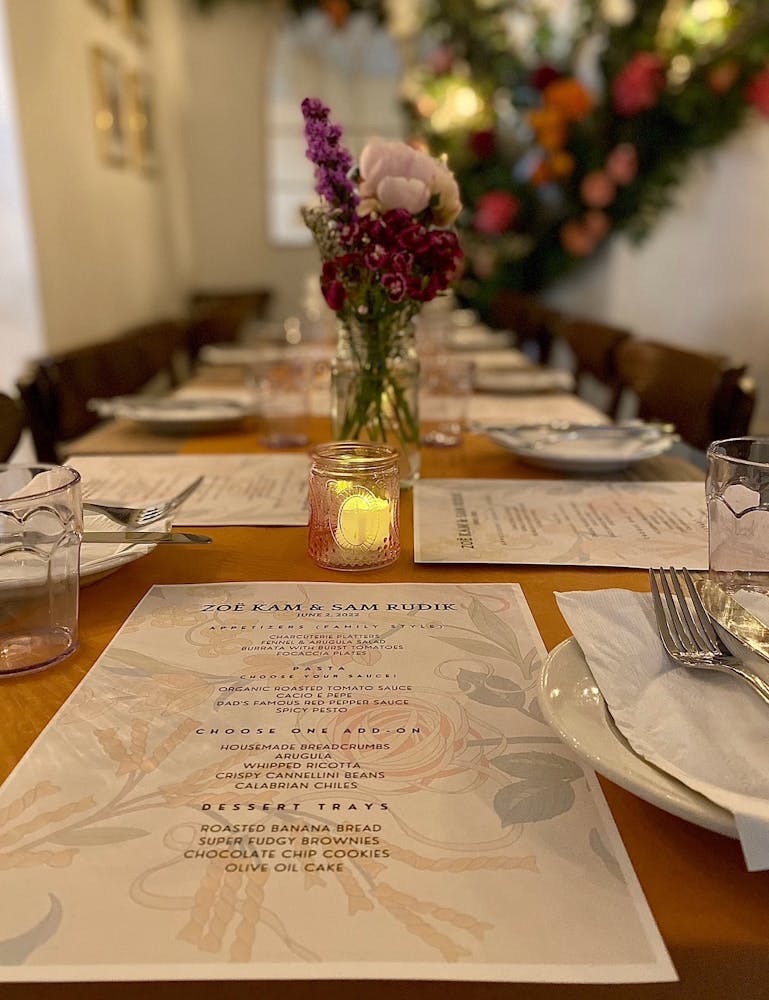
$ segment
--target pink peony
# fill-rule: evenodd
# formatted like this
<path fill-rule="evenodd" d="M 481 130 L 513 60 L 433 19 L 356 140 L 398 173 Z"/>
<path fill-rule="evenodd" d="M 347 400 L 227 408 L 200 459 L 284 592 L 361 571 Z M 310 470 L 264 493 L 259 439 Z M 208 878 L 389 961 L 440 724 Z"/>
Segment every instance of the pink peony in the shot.
<path fill-rule="evenodd" d="M 625 142 L 617 145 L 607 156 L 605 167 L 606 173 L 612 181 L 619 185 L 628 185 L 635 179 L 638 169 L 638 154 L 636 148 L 632 143 Z"/>
<path fill-rule="evenodd" d="M 565 250 L 571 255 L 577 257 L 589 256 L 594 250 L 598 241 L 594 235 L 584 226 L 581 220 L 573 219 L 563 224 L 560 231 L 560 239 Z"/>
<path fill-rule="evenodd" d="M 614 79 L 611 88 L 614 106 L 618 114 L 629 117 L 655 106 L 665 86 L 665 64 L 659 56 L 652 52 L 639 52 L 623 67 Z"/>
<path fill-rule="evenodd" d="M 402 209 L 416 216 L 430 206 L 433 224 L 443 226 L 452 223 L 461 209 L 458 186 L 453 175 L 445 163 L 413 148 L 401 142 L 390 142 L 375 138 L 367 144 L 361 155 L 359 163 L 361 178 L 359 187 L 360 203 L 357 209 L 360 215 Z"/>
<path fill-rule="evenodd" d="M 520 206 L 519 199 L 508 192 L 501 190 L 495 190 L 485 193 L 478 198 L 475 214 L 473 218 L 473 226 L 477 231 L 490 235 L 499 234 L 509 229 L 517 216 Z"/>
<path fill-rule="evenodd" d="M 616 184 L 606 172 L 595 170 L 585 175 L 580 186 L 580 193 L 583 200 L 590 208 L 598 209 L 606 207 L 613 201 L 616 195 Z"/>
<path fill-rule="evenodd" d="M 603 240 L 609 232 L 610 226 L 610 220 L 607 214 L 601 211 L 595 210 L 590 210 L 583 215 L 583 227 L 587 233 L 597 241 Z"/>
<path fill-rule="evenodd" d="M 769 117 L 769 65 L 755 75 L 746 87 L 745 95 L 747 100 L 763 115 Z"/>

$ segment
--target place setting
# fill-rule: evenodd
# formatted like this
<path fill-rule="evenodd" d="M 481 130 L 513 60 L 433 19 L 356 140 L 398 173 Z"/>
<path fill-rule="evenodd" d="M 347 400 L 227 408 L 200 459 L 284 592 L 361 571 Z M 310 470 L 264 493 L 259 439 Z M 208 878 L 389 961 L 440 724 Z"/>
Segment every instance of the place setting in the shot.
<path fill-rule="evenodd" d="M 552 651 L 541 674 L 540 691 L 543 714 L 575 752 L 598 770 L 641 797 L 692 822 L 740 840 L 748 870 L 769 869 L 769 795 L 766 729 L 769 718 L 769 552 L 766 545 L 766 491 L 769 478 L 769 447 L 766 440 L 738 439 L 712 443 L 708 451 L 707 494 L 709 557 L 706 573 L 656 566 L 649 573 L 650 594 L 616 590 L 556 594 L 557 603 L 574 636 Z"/>

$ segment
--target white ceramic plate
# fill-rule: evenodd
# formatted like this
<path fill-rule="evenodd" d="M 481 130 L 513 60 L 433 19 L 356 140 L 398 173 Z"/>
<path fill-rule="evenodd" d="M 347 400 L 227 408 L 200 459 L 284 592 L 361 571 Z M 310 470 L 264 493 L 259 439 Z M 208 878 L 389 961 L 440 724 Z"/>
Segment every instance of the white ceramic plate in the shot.
<path fill-rule="evenodd" d="M 556 391 L 569 392 L 574 390 L 574 378 L 571 373 L 563 370 L 506 368 L 495 369 L 488 367 L 476 371 L 474 382 L 475 391 L 509 394 L 520 394 L 539 393 Z"/>
<path fill-rule="evenodd" d="M 571 637 L 556 647 L 547 658 L 540 677 L 539 703 L 546 720 L 572 750 L 596 771 L 643 799 L 670 813 L 707 829 L 737 838 L 735 823 L 731 814 L 648 762 L 636 754 L 614 724 L 604 700 L 575 638 Z"/>
<path fill-rule="evenodd" d="M 497 443 L 530 464 L 566 472 L 605 472 L 621 470 L 634 463 L 664 453 L 676 442 L 676 435 L 661 427 L 635 423 L 626 425 L 573 425 L 543 424 L 513 427 L 490 427 L 485 432 Z"/>
<path fill-rule="evenodd" d="M 156 547 L 153 543 L 144 544 L 117 542 L 115 544 L 105 543 L 85 543 L 81 544 L 80 565 L 80 575 L 81 585 L 92 583 L 126 564 L 146 555 Z M 115 531 L 120 530 L 120 526 L 105 516 L 91 513 L 84 515 L 84 530 Z M 162 521 L 148 526 L 146 530 L 169 530 L 170 522 Z"/>
<path fill-rule="evenodd" d="M 118 397 L 112 399 L 91 401 L 91 406 L 100 416 L 131 420 L 159 433 L 200 433 L 230 429 L 238 425 L 246 417 L 256 412 L 254 407 L 239 399 L 206 397 L 179 397 L 158 398 Z"/>

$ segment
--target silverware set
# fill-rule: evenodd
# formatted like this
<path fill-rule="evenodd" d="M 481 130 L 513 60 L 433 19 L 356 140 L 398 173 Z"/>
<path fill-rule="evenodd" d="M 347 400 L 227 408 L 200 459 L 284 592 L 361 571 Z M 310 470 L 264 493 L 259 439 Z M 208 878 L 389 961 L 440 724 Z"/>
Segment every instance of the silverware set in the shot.
<path fill-rule="evenodd" d="M 736 677 L 748 685 L 769 705 L 769 685 L 729 650 L 720 638 L 699 596 L 692 576 L 687 569 L 659 568 L 649 570 L 651 594 L 660 637 L 667 653 L 675 662 L 694 668 L 720 671 Z"/>
<path fill-rule="evenodd" d="M 166 519 L 184 503 L 200 485 L 204 477 L 200 476 L 175 496 L 163 502 L 139 507 L 122 506 L 115 504 L 105 504 L 94 501 L 83 501 L 83 508 L 106 516 L 126 529 L 117 531 L 85 531 L 82 538 L 83 542 L 94 543 L 111 543 L 122 542 L 147 544 L 170 543 L 207 544 L 212 540 L 209 536 L 177 531 L 149 531 L 143 530 L 148 526 Z"/>

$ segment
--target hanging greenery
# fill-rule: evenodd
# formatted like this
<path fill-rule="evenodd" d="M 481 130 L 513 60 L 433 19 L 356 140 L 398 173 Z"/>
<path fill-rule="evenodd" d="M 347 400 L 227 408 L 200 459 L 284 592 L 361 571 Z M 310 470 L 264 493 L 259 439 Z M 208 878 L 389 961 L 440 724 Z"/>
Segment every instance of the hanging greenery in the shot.
<path fill-rule="evenodd" d="M 554 0 L 547 2 L 484 2 L 480 0 L 431 0 L 426 11 L 421 57 L 404 82 L 414 133 L 435 153 L 448 153 L 466 205 L 460 221 L 468 266 L 459 288 L 464 299 L 488 316 L 503 290 L 539 292 L 599 252 L 614 232 L 624 231 L 637 241 L 643 239 L 672 200 L 695 155 L 724 141 L 756 110 L 769 118 L 769 4 L 764 0 Z"/>

